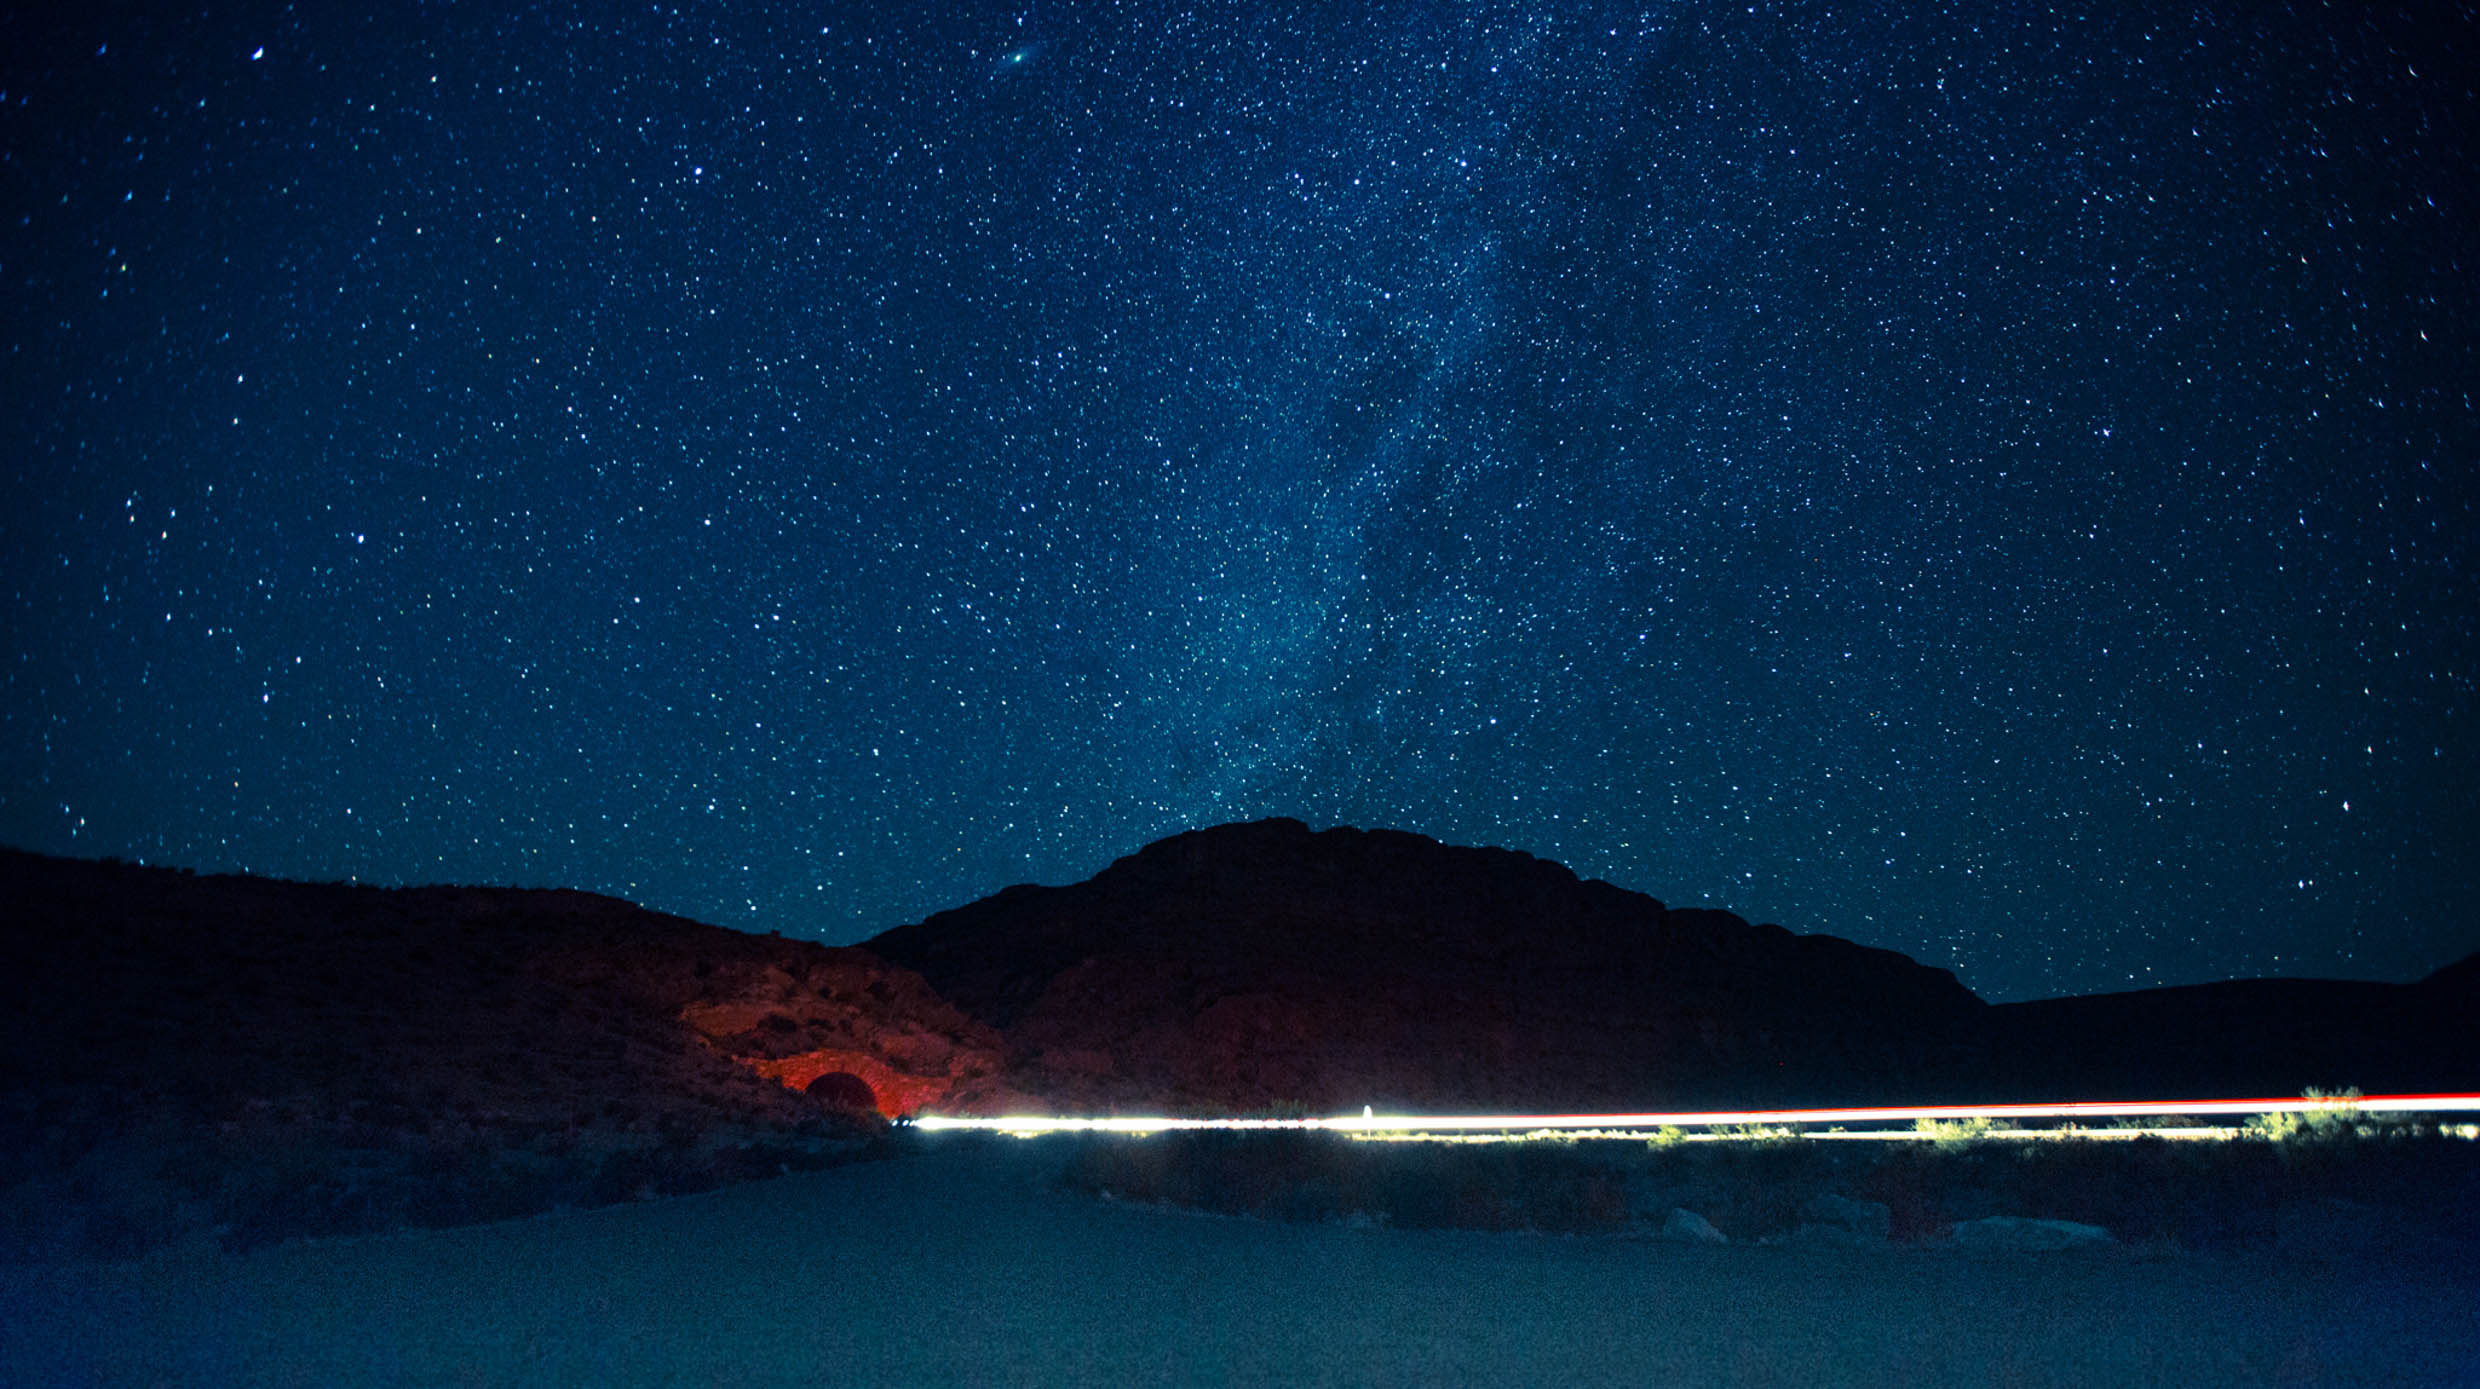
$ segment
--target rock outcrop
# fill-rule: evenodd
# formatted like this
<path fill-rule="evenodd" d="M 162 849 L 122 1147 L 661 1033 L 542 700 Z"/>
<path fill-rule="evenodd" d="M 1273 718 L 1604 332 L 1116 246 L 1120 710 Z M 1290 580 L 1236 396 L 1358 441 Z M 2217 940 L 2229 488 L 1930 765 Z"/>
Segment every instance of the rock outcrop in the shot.
<path fill-rule="evenodd" d="M 423 1106 L 566 1120 L 613 1108 L 651 1112 L 677 1107 L 755 1117 L 805 1113 L 796 1094 L 815 1075 L 839 1069 L 863 1076 L 894 1114 L 923 1103 L 968 1104 L 998 1081 L 997 1036 L 942 1001 L 919 976 L 868 952 L 727 930 L 582 892 L 448 887 L 395 889 L 188 873 L 0 853 L 0 1089 L 91 1081 L 174 1097 L 205 1114 L 290 1097 L 328 1106 L 430 1097 Z"/>
<path fill-rule="evenodd" d="M 864 1149 L 879 1121 L 849 1103 L 855 1092 L 802 1093 L 822 1073 L 847 1072 L 883 1113 L 1001 1103 L 999 1038 L 940 1000 L 918 976 L 868 953 L 730 931 L 579 892 L 299 884 L 0 852 L 0 1250 L 130 1253 L 206 1228 L 235 1244 L 407 1224 L 446 1224 L 684 1190 L 835 1160 Z"/>

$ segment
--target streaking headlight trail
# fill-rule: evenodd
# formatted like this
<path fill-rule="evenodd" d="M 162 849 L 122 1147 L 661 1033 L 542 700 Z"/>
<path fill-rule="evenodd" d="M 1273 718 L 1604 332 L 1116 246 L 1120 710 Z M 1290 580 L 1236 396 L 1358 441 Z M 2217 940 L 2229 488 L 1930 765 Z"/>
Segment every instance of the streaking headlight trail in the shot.
<path fill-rule="evenodd" d="M 1580 1114 L 1484 1115 L 1380 1114 L 1366 1108 L 1357 1115 L 1297 1118 L 1227 1118 L 1148 1116 L 1077 1117 L 1032 1115 L 978 1116 L 921 1115 L 912 1122 L 922 1130 L 979 1130 L 1021 1135 L 1062 1132 L 1142 1134 L 1179 1130 L 1315 1130 L 1348 1133 L 1518 1133 L 1597 1130 L 1710 1129 L 1750 1126 L 1773 1128 L 1824 1125 L 1897 1126 L 1921 1121 L 2042 1120 L 2071 1125 L 2087 1120 L 2182 1116 L 2247 1116 L 2282 1113 L 2433 1114 L 2480 1112 L 2480 1093 L 2309 1098 L 2070 1102 L 2066 1103 Z"/>

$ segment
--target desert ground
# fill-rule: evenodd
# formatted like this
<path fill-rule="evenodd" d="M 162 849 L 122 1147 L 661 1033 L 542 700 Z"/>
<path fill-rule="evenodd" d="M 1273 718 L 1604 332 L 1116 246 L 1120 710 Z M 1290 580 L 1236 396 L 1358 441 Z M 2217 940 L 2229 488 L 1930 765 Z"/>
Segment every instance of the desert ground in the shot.
<path fill-rule="evenodd" d="M 1680 1245 L 1640 1239 L 1276 1223 L 1101 1201 L 1054 1188 L 1064 1143 L 955 1135 L 914 1154 L 683 1197 L 461 1228 L 285 1243 L 236 1255 L 200 1241 L 135 1262 L 0 1266 L 0 1381 L 13 1385 L 438 1384 L 720 1385 L 1164 1383 L 1858 1385 L 1903 1384 L 2480 1384 L 2480 1272 L 2430 1261 L 2127 1249 L 2051 1253 Z"/>

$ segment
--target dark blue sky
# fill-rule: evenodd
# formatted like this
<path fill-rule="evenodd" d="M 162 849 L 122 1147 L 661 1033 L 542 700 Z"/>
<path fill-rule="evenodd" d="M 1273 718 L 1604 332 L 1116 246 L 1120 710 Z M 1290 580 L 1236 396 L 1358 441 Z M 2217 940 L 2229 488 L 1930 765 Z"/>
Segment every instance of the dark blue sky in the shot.
<path fill-rule="evenodd" d="M 1911 952 L 1995 999 L 2271 972 L 2408 978 L 2480 945 L 2479 593 L 2472 574 L 2480 369 L 2480 22 L 2322 7 L 1700 5 L 1211 7 L 1123 5 L 569 6 L 23 7 L 0 16 L 0 401 L 12 485 L 0 518 L 0 840 L 33 849 L 307 877 L 572 885 L 731 925 L 846 942 L 1023 880 L 1069 881 L 1177 829 L 1278 813 L 1520 848 L 1651 894 Z"/>

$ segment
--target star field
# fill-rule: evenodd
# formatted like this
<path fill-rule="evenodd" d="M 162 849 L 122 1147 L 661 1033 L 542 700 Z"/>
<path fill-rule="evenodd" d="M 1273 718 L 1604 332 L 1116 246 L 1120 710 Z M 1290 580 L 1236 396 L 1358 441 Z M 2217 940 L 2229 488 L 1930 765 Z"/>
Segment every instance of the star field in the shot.
<path fill-rule="evenodd" d="M 1178 829 L 1278 814 L 1524 849 L 1629 888 L 1912 953 L 1995 1000 L 2266 973 L 2412 978 L 2480 945 L 2473 388 L 2480 383 L 2480 22 L 2317 6 L 2045 7 L 979 5 L 123 9 L 0 17 L 0 384 L 11 485 L 0 519 L 0 840 L 27 848 L 299 877 L 579 886 L 725 924 L 845 943 L 1023 880 L 1066 882 Z"/>

